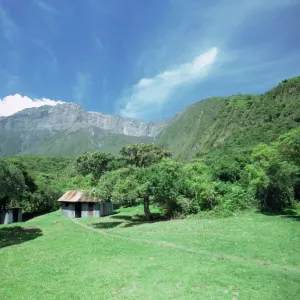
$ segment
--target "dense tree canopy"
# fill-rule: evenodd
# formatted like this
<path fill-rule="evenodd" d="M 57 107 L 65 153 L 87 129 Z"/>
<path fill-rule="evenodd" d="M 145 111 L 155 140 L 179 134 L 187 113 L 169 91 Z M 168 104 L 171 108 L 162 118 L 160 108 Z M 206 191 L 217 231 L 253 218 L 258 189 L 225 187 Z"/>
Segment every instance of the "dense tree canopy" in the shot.
<path fill-rule="evenodd" d="M 164 158 L 171 157 L 171 153 L 157 146 L 150 144 L 140 143 L 142 144 L 137 144 L 125 146 L 121 148 L 120 153 L 128 162 L 128 163 L 136 166 L 137 167 L 147 167 L 151 165 L 159 162 Z"/>
<path fill-rule="evenodd" d="M 18 199 L 22 195 L 26 188 L 25 181 L 24 177 L 21 171 L 16 166 L 8 164 L 8 163 L 0 159 L 0 206 L 4 208 L 10 205 L 13 201 Z"/>
<path fill-rule="evenodd" d="M 92 152 L 87 152 L 77 158 L 75 164 L 77 171 L 81 174 L 85 176 L 85 175 L 92 174 L 95 183 L 106 171 L 110 170 L 109 169 L 109 165 L 113 160 L 114 159 L 113 155 L 112 155 L 108 153 L 98 152 L 90 153 Z"/>
<path fill-rule="evenodd" d="M 281 212 L 294 207 L 296 199 L 300 199 L 300 163 L 299 159 L 300 147 L 300 130 L 296 128 L 284 134 L 271 144 L 260 143 L 250 150 L 229 153 L 227 149 L 218 151 L 204 158 L 182 163 L 176 161 L 170 158 L 171 153 L 153 145 L 140 144 L 123 147 L 118 158 L 103 152 L 85 153 L 74 160 L 59 158 L 47 173 L 47 165 L 51 165 L 51 158 L 38 159 L 39 165 L 35 166 L 31 157 L 15 157 L 0 160 L 0 203 L 1 207 L 21 206 L 25 212 L 45 212 L 54 210 L 58 208 L 57 199 L 68 189 L 85 190 L 101 201 L 112 201 L 116 207 L 143 204 L 146 220 L 151 220 L 151 205 L 157 206 L 168 217 L 182 216 L 203 212 L 227 216 L 236 211 L 254 208 Z"/>

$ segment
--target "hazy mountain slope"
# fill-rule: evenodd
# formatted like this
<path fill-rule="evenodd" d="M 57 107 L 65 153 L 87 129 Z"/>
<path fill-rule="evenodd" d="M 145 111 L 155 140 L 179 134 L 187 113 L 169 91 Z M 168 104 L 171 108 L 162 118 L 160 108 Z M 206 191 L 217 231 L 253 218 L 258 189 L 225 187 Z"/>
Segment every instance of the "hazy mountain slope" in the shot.
<path fill-rule="evenodd" d="M 279 135 L 294 127 L 300 126 L 300 77 L 296 77 L 288 80 L 285 80 L 276 87 L 262 95 L 237 95 L 226 98 L 216 98 L 203 100 L 189 107 L 179 115 L 174 118 L 169 125 L 156 139 L 156 143 L 173 152 L 175 157 L 179 159 L 186 159 L 197 155 L 200 156 L 211 151 L 240 151 L 244 149 L 250 148 L 260 142 L 268 143 L 275 140 Z"/>
<path fill-rule="evenodd" d="M 220 112 L 224 108 L 225 102 L 225 98 L 217 97 L 203 100 L 187 107 L 184 111 L 172 118 L 170 125 L 156 138 L 155 143 L 171 151 L 176 158 L 181 159 L 186 159 L 196 154 L 200 148 L 206 149 L 206 143 L 210 143 L 211 134 L 214 130 L 214 123 Z"/>
<path fill-rule="evenodd" d="M 86 128 L 73 132 L 67 131 L 60 132 L 53 136 L 48 138 L 34 147 L 31 147 L 23 152 L 25 154 L 50 155 L 75 156 L 83 153 L 87 151 L 96 151 L 109 152 L 117 155 L 122 146 L 135 143 L 145 142 L 149 143 L 153 142 L 153 138 L 149 137 L 138 137 L 122 135 L 110 134 L 96 127 L 89 127 L 91 128 Z"/>
<path fill-rule="evenodd" d="M 0 129 L 0 156 L 6 156 L 16 154 L 22 149 L 21 138 L 17 133 L 11 130 L 4 130 Z"/>
<path fill-rule="evenodd" d="M 86 151 L 98 150 L 107 151 L 114 153 L 118 152 L 121 146 L 135 142 L 151 141 L 167 124 L 165 120 L 154 122 L 142 122 L 134 120 L 126 119 L 117 116 L 85 111 L 81 106 L 73 103 L 66 103 L 55 106 L 45 106 L 37 108 L 26 109 L 13 115 L 8 117 L 0 118 L 0 155 L 10 155 L 26 153 L 34 154 L 61 155 L 76 155 Z"/>

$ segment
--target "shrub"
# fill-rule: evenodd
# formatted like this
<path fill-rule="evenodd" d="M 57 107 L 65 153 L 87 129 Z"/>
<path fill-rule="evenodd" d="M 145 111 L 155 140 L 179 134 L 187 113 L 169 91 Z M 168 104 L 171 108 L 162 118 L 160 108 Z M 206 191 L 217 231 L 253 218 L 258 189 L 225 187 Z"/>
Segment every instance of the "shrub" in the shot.
<path fill-rule="evenodd" d="M 223 186 L 218 188 L 223 191 L 219 194 L 218 199 L 218 209 L 223 211 L 226 212 L 233 212 L 241 210 L 249 209 L 254 204 L 254 200 L 253 193 L 249 190 L 244 189 L 242 186 L 235 184 L 231 184 L 227 183 L 229 184 L 222 184 Z"/>

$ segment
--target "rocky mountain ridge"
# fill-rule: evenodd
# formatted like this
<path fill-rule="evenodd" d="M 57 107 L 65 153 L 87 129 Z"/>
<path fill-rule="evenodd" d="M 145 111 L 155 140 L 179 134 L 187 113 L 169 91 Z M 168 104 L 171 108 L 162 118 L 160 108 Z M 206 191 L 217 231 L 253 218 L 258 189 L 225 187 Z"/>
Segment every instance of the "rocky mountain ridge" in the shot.
<path fill-rule="evenodd" d="M 61 140 L 62 133 L 67 140 L 76 135 L 76 139 L 82 134 L 90 136 L 91 145 L 98 145 L 88 150 L 98 150 L 105 144 L 105 139 L 109 136 L 114 136 L 115 138 L 125 140 L 121 144 L 126 143 L 130 140 L 138 143 L 139 139 L 143 140 L 152 141 L 165 127 L 168 123 L 168 120 L 152 122 L 145 122 L 122 118 L 116 115 L 106 115 L 101 113 L 85 111 L 80 105 L 73 103 L 64 103 L 53 106 L 43 106 L 36 108 L 31 108 L 25 109 L 10 116 L 0 118 L 0 155 L 8 155 L 22 153 L 35 153 L 40 143 L 45 144 L 49 138 L 53 144 L 56 135 L 60 136 L 60 143 L 65 142 Z"/>
<path fill-rule="evenodd" d="M 125 119 L 117 115 L 108 115 L 96 112 L 85 111 L 80 105 L 73 103 L 64 103 L 53 106 L 43 106 L 36 108 L 28 108 L 7 117 L 0 117 L 0 129 L 6 129 L 17 130 L 24 129 L 31 130 L 34 128 L 39 130 L 60 131 L 68 129 L 76 130 L 78 128 L 91 126 L 108 131 L 114 134 L 121 134 L 130 136 L 145 137 L 143 136 L 154 137 L 158 135 L 168 123 L 168 120 L 163 120 L 151 122 L 146 122 L 129 119 Z"/>

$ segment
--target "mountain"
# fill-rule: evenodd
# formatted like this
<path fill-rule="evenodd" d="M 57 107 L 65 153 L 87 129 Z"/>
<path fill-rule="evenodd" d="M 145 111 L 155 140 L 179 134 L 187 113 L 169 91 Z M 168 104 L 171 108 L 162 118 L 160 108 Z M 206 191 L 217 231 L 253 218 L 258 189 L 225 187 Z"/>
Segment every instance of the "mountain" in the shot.
<path fill-rule="evenodd" d="M 99 113 L 86 111 L 79 105 L 72 103 L 66 103 L 53 106 L 44 106 L 37 108 L 29 108 L 7 117 L 0 117 L 0 155 L 29 154 L 68 155 L 77 155 L 87 151 L 105 151 L 113 153 L 117 153 L 122 146 L 133 143 L 144 142 L 153 142 L 154 139 L 167 124 L 166 120 L 154 122 L 140 122 L 135 120 L 125 119 L 118 116 L 110 115 L 106 115 Z"/>
<path fill-rule="evenodd" d="M 200 157 L 209 153 L 212 155 L 219 152 L 223 154 L 248 150 L 260 142 L 269 143 L 273 141 L 281 134 L 300 125 L 300 77 L 296 77 L 284 81 L 274 88 L 262 95 L 236 95 L 229 97 L 224 97 L 212 98 L 200 101 L 188 107 L 182 112 L 171 119 L 169 125 L 160 133 L 156 139 L 157 144 L 171 151 L 175 158 L 182 160 L 188 159 L 196 156 Z"/>
<path fill-rule="evenodd" d="M 80 154 L 86 151 L 104 151 L 116 154 L 123 145 L 142 142 L 154 143 L 171 151 L 176 159 L 183 160 L 207 155 L 211 156 L 248 150 L 260 142 L 270 143 L 283 133 L 300 125 L 300 77 L 295 77 L 284 81 L 274 88 L 261 95 L 236 95 L 229 97 L 216 97 L 203 100 L 187 107 L 181 112 L 170 119 L 154 122 L 143 122 L 122 118 L 117 116 L 85 111 L 80 105 L 72 103 L 59 104 L 55 106 L 45 106 L 27 109 L 8 117 L 0 117 L 0 155 L 28 154 L 61 155 L 71 156 Z"/>

